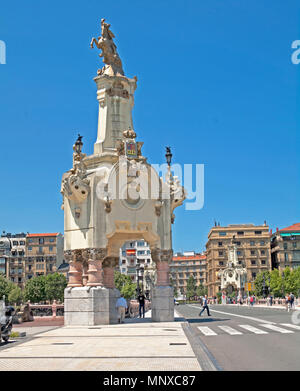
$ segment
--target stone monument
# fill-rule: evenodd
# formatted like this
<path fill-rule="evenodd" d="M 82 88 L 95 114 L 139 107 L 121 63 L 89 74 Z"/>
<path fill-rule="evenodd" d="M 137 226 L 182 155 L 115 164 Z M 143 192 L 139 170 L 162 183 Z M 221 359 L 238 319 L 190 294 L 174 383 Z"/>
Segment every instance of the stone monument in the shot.
<path fill-rule="evenodd" d="M 73 167 L 63 175 L 61 189 L 63 197 L 65 259 L 70 265 L 68 286 L 65 291 L 65 325 L 92 325 L 117 323 L 116 301 L 120 294 L 114 284 L 114 271 L 119 263 L 119 250 L 125 241 L 144 239 L 150 246 L 152 259 L 156 263 L 157 281 L 152 293 L 152 321 L 172 321 L 174 317 L 173 289 L 169 281 L 169 263 L 172 259 L 172 239 L 171 226 L 174 221 L 174 209 L 181 204 L 185 198 L 185 192 L 177 178 L 173 177 L 169 165 L 166 181 L 162 179 L 142 154 L 143 142 L 136 141 L 137 136 L 133 128 L 132 114 L 137 78 L 129 78 L 124 75 L 123 67 L 109 25 L 102 18 L 101 23 L 101 35 L 98 39 L 93 38 L 90 45 L 102 50 L 100 55 L 105 65 L 94 79 L 96 83 L 99 109 L 97 138 L 94 147 L 94 153 L 88 157 L 82 151 L 83 143 L 80 134 L 73 147 Z"/>
<path fill-rule="evenodd" d="M 245 285 L 247 276 L 247 270 L 243 265 L 239 263 L 237 255 L 237 246 L 235 242 L 235 237 L 233 237 L 231 243 L 228 247 L 228 258 L 226 268 L 222 269 L 218 272 L 218 275 L 221 279 L 221 290 L 225 290 L 229 287 L 235 287 L 237 290 L 240 297 L 243 289 Z"/>

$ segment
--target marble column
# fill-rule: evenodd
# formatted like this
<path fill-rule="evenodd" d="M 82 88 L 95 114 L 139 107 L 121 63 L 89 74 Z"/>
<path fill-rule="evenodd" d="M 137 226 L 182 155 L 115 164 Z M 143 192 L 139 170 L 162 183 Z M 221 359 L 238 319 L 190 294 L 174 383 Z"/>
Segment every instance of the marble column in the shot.
<path fill-rule="evenodd" d="M 103 248 L 98 249 L 92 248 L 94 249 L 90 249 L 89 253 L 88 268 L 88 281 L 87 285 L 90 286 L 102 286 L 104 285 L 103 280 L 103 272 L 102 263 L 107 254 L 107 249 Z"/>
<path fill-rule="evenodd" d="M 111 289 L 115 288 L 114 277 L 114 271 L 119 262 L 119 258 L 110 256 L 104 259 L 103 264 L 103 284 L 105 288 L 111 288 Z"/>
<path fill-rule="evenodd" d="M 79 287 L 83 286 L 82 277 L 82 257 L 81 250 L 68 250 L 64 253 L 66 261 L 69 261 L 69 278 L 68 287 Z"/>
<path fill-rule="evenodd" d="M 169 264 L 172 260 L 173 252 L 172 250 L 168 250 L 152 249 L 151 252 L 152 260 L 156 263 L 157 279 L 156 286 L 169 286 L 170 284 L 169 269 Z"/>

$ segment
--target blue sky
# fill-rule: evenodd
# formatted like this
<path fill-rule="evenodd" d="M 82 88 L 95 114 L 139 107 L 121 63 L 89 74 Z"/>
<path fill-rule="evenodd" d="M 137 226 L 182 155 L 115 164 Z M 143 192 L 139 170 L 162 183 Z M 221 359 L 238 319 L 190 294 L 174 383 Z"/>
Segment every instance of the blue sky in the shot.
<path fill-rule="evenodd" d="M 61 206 L 60 185 L 62 174 L 72 166 L 72 145 L 79 131 L 84 137 L 84 152 L 92 154 L 97 130 L 97 112 L 96 87 L 93 78 L 101 64 L 96 50 L 89 47 L 91 37 L 100 35 L 100 18 L 105 17 L 116 37 L 116 42 L 126 76 L 138 76 L 138 87 L 135 94 L 134 124 L 139 140 L 144 141 L 143 152 L 150 163 L 163 163 L 166 145 L 171 145 L 174 163 L 200 163 L 205 165 L 205 205 L 200 211 L 186 211 L 183 206 L 177 209 L 173 235 L 174 250 L 203 250 L 207 239 L 207 235 L 215 219 L 223 225 L 238 223 L 262 224 L 265 219 L 271 228 L 283 227 L 300 221 L 299 198 L 299 87 L 300 66 L 291 63 L 292 42 L 300 38 L 299 24 L 300 2 L 295 0 L 250 0 L 122 1 L 28 1 L 3 2 L 0 17 L 0 40 L 5 41 L 7 49 L 7 64 L 0 66 L 0 122 L 1 164 L 0 229 L 9 232 L 63 232 L 63 213 Z"/>

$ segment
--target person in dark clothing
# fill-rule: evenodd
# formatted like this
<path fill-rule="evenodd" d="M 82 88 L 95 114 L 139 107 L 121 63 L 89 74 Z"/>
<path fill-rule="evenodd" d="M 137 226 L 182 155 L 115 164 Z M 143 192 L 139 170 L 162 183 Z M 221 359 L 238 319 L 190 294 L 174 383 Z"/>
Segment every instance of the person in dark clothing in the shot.
<path fill-rule="evenodd" d="M 203 300 L 203 308 L 199 314 L 200 317 L 206 308 L 207 311 L 207 315 L 210 316 L 211 316 L 209 312 L 208 301 L 207 296 L 206 294 Z"/>
<path fill-rule="evenodd" d="M 141 319 L 142 315 L 142 311 L 143 313 L 143 319 L 145 316 L 145 297 L 143 293 L 140 293 L 138 297 L 139 307 L 139 316 Z"/>

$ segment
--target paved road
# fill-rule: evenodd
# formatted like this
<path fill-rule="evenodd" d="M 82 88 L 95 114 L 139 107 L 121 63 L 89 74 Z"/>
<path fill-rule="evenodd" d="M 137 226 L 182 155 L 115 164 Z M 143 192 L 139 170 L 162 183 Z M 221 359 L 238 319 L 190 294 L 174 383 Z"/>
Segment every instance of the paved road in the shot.
<path fill-rule="evenodd" d="M 187 319 L 196 341 L 198 337 L 223 370 L 269 370 L 273 371 L 284 370 L 300 370 L 300 311 L 293 311 L 289 313 L 281 309 L 257 308 L 250 308 L 246 306 L 214 305 L 210 306 L 212 316 L 208 317 L 206 311 L 199 318 L 200 305 L 178 305 L 175 310 Z M 294 324 L 297 317 L 298 324 Z M 294 314 L 294 323 L 291 315 Z"/>

